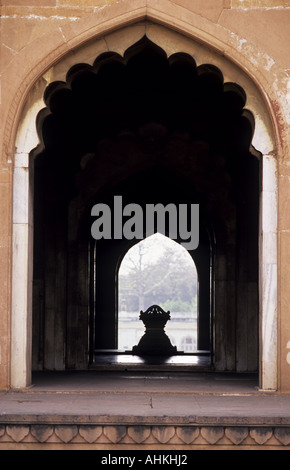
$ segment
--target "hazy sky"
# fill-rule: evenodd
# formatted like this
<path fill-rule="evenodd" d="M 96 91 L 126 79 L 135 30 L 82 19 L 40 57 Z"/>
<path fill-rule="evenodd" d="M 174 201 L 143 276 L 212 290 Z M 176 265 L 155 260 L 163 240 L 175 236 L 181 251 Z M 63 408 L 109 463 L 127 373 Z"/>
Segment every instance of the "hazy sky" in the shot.
<path fill-rule="evenodd" d="M 145 265 L 151 264 L 155 264 L 162 255 L 167 247 L 174 247 L 177 256 L 183 258 L 183 260 L 188 260 L 189 264 L 194 263 L 192 259 L 185 248 L 178 243 L 163 235 L 158 233 L 152 235 L 141 241 L 132 247 L 125 256 L 120 266 L 119 273 L 125 275 L 128 271 L 132 263 L 130 260 L 137 260 L 139 255 L 139 246 L 143 247 L 143 258 L 142 260 Z"/>

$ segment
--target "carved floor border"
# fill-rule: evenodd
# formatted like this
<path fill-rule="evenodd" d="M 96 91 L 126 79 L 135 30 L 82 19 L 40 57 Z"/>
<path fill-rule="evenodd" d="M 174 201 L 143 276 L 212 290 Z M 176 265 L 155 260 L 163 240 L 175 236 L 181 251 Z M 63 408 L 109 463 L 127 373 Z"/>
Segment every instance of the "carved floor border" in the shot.
<path fill-rule="evenodd" d="M 290 449 L 290 426 L 276 426 L 272 427 L 256 426 L 194 426 L 152 425 L 112 425 L 46 424 L 7 424 L 0 424 L 0 450 L 19 449 L 57 449 L 61 448 L 68 449 L 109 449 L 170 449 L 229 448 L 257 448 Z"/>

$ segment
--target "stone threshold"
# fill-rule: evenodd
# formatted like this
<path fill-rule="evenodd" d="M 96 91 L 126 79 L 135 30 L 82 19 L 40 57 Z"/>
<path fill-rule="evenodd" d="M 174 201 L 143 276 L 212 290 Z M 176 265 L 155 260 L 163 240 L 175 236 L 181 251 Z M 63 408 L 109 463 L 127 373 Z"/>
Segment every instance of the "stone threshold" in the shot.
<path fill-rule="evenodd" d="M 15 392 L 9 406 L 5 410 L 1 406 L 0 421 L 0 450 L 125 450 L 146 450 L 239 449 L 264 449 L 285 450 L 290 448 L 290 435 L 289 396 L 276 396 L 271 408 L 271 401 L 275 396 L 256 396 L 259 402 L 247 396 L 240 397 L 220 396 L 200 396 L 195 407 L 188 397 L 172 396 L 168 397 L 146 394 L 140 395 L 130 394 L 124 395 L 114 394 L 52 393 L 31 394 Z M 184 406 L 183 413 L 177 413 L 180 409 L 180 397 Z M 119 403 L 118 407 L 122 413 L 116 414 L 116 398 Z M 136 406 L 140 408 L 140 412 L 136 412 Z"/>
<path fill-rule="evenodd" d="M 39 378 L 32 388 L 5 392 L 0 392 L 0 450 L 44 449 L 85 450 L 139 450 L 246 449 L 266 449 L 285 450 L 290 448 L 290 395 L 285 395 L 274 392 L 270 393 L 259 391 L 254 377 L 250 375 L 245 376 L 221 374 L 176 375 L 172 376 L 156 374 L 147 375 L 141 374 L 81 374 L 46 374 Z"/>

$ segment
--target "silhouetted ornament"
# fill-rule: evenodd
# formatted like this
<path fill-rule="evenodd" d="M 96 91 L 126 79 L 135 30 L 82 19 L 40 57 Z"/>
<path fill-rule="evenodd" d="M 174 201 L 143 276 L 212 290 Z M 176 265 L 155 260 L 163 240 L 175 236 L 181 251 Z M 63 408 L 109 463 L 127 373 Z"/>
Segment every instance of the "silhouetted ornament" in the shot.
<path fill-rule="evenodd" d="M 144 312 L 142 310 L 140 313 L 139 319 L 143 321 L 146 329 L 144 334 L 137 345 L 133 347 L 132 352 L 137 355 L 143 356 L 144 355 L 156 355 L 169 356 L 177 354 L 177 348 L 171 344 L 170 340 L 164 330 L 167 321 L 170 320 L 170 311 L 165 312 L 159 305 L 153 305 Z"/>

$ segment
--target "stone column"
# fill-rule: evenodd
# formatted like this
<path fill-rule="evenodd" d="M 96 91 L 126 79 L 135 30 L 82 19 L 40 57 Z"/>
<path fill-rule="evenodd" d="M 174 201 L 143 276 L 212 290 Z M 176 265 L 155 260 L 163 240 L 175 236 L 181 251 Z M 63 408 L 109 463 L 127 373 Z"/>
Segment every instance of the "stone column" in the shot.
<path fill-rule="evenodd" d="M 260 324 L 260 388 L 264 390 L 276 390 L 278 386 L 277 379 L 277 219 L 277 163 L 275 158 L 271 155 L 264 155 L 262 159 L 262 189 L 260 199 L 260 229 L 259 242 L 260 308 L 259 318 Z"/>
<path fill-rule="evenodd" d="M 12 310 L 11 333 L 11 386 L 15 388 L 20 388 L 28 386 L 31 381 L 31 362 L 32 308 L 32 285 L 33 251 L 33 237 L 32 233 L 33 229 L 32 217 L 33 213 L 33 199 L 32 190 L 33 172 L 29 167 L 29 157 L 28 153 L 16 153 L 13 180 L 13 242 L 12 279 Z"/>

